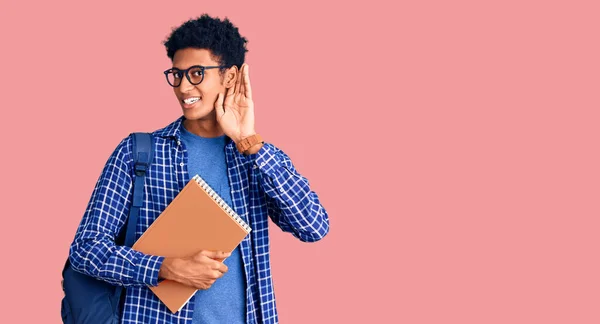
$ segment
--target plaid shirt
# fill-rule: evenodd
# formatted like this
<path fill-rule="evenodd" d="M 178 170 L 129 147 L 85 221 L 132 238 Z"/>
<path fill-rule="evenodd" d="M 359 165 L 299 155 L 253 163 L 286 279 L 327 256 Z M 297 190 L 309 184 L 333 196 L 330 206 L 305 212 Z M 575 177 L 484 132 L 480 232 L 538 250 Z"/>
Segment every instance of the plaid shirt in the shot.
<path fill-rule="evenodd" d="M 233 141 L 229 140 L 225 148 L 228 174 L 232 192 L 233 208 L 251 227 L 253 231 L 240 243 L 246 278 L 247 323 L 278 323 L 278 318 L 270 269 L 268 225 L 268 217 L 283 231 L 290 233 L 303 242 L 314 242 L 324 237 L 329 231 L 328 215 L 315 193 L 310 189 L 309 182 L 297 172 L 288 156 L 269 142 L 257 153 L 246 157 L 238 152 Z M 147 255 L 127 247 L 115 245 L 114 240 L 126 220 L 132 200 L 132 143 L 130 136 L 121 141 L 109 158 L 96 184 L 70 249 L 70 261 L 76 270 L 114 284 L 127 287 L 122 323 L 191 323 L 194 306 L 194 297 L 179 312 L 172 314 L 147 286 L 158 284 L 158 273 L 164 257 Z M 145 181 L 145 200 L 140 212 L 136 230 L 136 239 L 140 237 L 145 231 L 190 180 L 187 169 L 187 151 L 180 139 L 183 116 L 168 126 L 154 132 L 154 160 Z"/>

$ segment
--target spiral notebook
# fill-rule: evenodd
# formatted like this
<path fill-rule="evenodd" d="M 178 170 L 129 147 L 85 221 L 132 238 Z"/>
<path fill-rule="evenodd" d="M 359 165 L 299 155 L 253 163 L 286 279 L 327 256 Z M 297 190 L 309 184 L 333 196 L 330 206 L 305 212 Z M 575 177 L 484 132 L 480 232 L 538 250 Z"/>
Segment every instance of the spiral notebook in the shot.
<path fill-rule="evenodd" d="M 169 257 L 186 257 L 203 250 L 208 250 L 229 252 L 233 251 L 250 232 L 251 228 L 199 175 L 195 175 L 182 190 L 136 242 L 132 249 L 148 254 Z M 173 313 L 180 311 L 195 293 L 197 289 L 169 280 L 163 280 L 155 287 L 149 287 L 153 292 L 169 309 Z"/>

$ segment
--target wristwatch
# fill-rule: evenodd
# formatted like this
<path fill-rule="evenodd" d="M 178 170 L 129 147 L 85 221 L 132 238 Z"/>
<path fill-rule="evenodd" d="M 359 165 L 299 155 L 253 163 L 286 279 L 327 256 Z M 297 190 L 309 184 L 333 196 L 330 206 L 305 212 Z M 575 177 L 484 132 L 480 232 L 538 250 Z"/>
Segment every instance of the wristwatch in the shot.
<path fill-rule="evenodd" d="M 241 141 L 236 144 L 236 146 L 239 152 L 243 154 L 244 153 L 253 146 L 259 143 L 263 143 L 264 145 L 264 142 L 262 138 L 259 134 L 255 134 L 241 140 Z"/>

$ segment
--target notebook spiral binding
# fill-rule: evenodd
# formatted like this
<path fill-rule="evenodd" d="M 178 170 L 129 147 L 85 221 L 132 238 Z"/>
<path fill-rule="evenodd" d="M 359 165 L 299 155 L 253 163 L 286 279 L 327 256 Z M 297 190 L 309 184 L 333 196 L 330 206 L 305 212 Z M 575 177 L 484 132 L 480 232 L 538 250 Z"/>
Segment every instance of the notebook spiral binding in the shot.
<path fill-rule="evenodd" d="M 250 233 L 251 229 L 249 225 L 225 202 L 210 186 L 207 182 L 198 175 L 194 175 L 193 180 L 195 181 L 205 190 L 212 199 L 216 201 L 218 205 L 222 207 L 227 213 L 229 215 L 249 233 Z"/>

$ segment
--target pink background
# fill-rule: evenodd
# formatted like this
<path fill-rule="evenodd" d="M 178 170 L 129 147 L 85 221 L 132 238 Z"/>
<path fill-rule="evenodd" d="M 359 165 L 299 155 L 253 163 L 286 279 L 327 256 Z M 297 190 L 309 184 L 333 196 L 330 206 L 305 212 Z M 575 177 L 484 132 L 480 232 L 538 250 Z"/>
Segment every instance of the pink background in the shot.
<path fill-rule="evenodd" d="M 179 116 L 180 109 L 161 72 L 170 66 L 161 42 L 180 22 L 203 13 L 230 18 L 249 40 L 247 60 L 255 98 L 257 130 L 271 142 L 286 151 L 317 192 L 330 215 L 331 233 L 321 242 L 307 245 L 272 227 L 272 265 L 281 323 L 600 323 L 599 210 L 600 178 L 599 131 L 600 87 L 599 6 L 593 1 L 414 1 L 393 5 L 379 1 L 355 2 L 302 1 L 295 4 L 186 1 L 151 6 L 148 1 L 97 3 L 45 1 L 2 2 L 0 13 L 2 141 L 2 265 L 3 323 L 60 323 L 60 273 L 69 246 L 100 171 L 116 144 L 130 132 L 159 129 Z"/>

